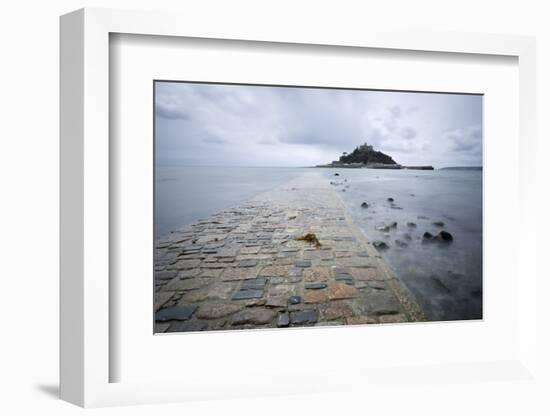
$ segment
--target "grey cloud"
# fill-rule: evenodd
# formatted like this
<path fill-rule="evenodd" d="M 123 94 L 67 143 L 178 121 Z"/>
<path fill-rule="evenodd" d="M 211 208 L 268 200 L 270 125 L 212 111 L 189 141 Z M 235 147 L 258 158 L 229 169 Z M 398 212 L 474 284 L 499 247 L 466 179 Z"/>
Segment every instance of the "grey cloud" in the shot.
<path fill-rule="evenodd" d="M 481 142 L 481 134 L 482 136 L 481 126 L 471 126 L 459 129 L 445 133 L 444 136 L 451 144 L 451 150 L 458 152 L 465 152 L 480 151 L 482 143 Z"/>
<path fill-rule="evenodd" d="M 191 117 L 184 111 L 178 107 L 172 107 L 168 105 L 161 103 L 156 103 L 155 108 L 156 117 L 157 116 L 161 118 L 174 120 L 177 119 L 186 120 L 190 120 Z"/>
<path fill-rule="evenodd" d="M 206 137 L 202 139 L 202 142 L 207 143 L 218 144 L 222 144 L 227 143 L 227 141 L 218 137 Z"/>
<path fill-rule="evenodd" d="M 473 129 L 469 126 L 481 126 L 481 98 L 469 96 L 371 91 L 224 85 L 162 82 L 156 84 L 155 106 L 156 120 L 156 155 L 159 160 L 192 160 L 197 163 L 247 164 L 277 166 L 301 166 L 328 162 L 335 159 L 345 151 L 350 152 L 358 145 L 366 141 L 379 150 L 388 152 L 401 164 L 424 164 L 452 163 L 454 156 L 460 154 L 463 160 L 480 161 L 481 129 Z M 215 144 L 215 155 L 210 151 Z"/>
<path fill-rule="evenodd" d="M 401 107 L 395 105 L 391 107 L 390 106 L 389 110 L 393 118 L 397 118 L 401 117 L 402 111 Z"/>
<path fill-rule="evenodd" d="M 414 138 L 418 135 L 417 134 L 416 130 L 410 127 L 404 127 L 401 131 L 401 136 L 405 139 L 409 140 Z"/>

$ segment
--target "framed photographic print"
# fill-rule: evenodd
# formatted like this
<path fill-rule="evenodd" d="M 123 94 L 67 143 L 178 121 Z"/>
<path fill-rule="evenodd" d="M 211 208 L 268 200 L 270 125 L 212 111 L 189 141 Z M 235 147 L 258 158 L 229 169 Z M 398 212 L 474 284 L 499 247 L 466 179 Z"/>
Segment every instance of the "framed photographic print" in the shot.
<path fill-rule="evenodd" d="M 470 94 L 378 91 L 351 89 L 155 81 L 155 332 L 175 332 L 477 319 L 482 319 L 482 95 Z"/>
<path fill-rule="evenodd" d="M 518 273 L 532 269 L 527 242 L 529 226 L 529 143 L 534 140 L 534 48 L 532 38 L 470 34 L 438 34 L 367 31 L 356 34 L 278 28 L 269 24 L 234 27 L 230 22 L 206 28 L 188 16 L 86 9 L 61 17 L 61 241 L 61 396 L 82 407 L 275 394 L 293 394 L 379 387 L 380 380 L 414 383 L 424 380 L 524 380 L 534 368 L 535 325 L 524 317 L 534 314 L 535 273 Z"/>

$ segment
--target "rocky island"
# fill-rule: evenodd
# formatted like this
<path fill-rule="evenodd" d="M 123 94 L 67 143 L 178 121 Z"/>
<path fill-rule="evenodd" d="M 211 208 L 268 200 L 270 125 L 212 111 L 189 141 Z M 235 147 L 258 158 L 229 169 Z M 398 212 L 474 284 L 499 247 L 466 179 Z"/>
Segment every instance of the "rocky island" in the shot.
<path fill-rule="evenodd" d="M 428 165 L 424 166 L 406 166 L 396 163 L 392 157 L 380 151 L 374 150 L 373 145 L 368 145 L 365 141 L 365 143 L 357 147 L 350 153 L 344 152 L 338 161 L 332 161 L 330 164 L 318 165 L 314 167 L 329 168 L 359 168 L 382 169 L 405 169 L 428 170 L 434 170 L 433 166 Z"/>

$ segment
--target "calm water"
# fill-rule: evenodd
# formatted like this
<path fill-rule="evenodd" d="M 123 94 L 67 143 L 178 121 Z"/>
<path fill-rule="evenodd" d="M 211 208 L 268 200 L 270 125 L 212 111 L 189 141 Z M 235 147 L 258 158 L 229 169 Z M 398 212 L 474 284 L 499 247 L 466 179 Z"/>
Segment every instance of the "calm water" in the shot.
<path fill-rule="evenodd" d="M 335 186 L 357 224 L 371 241 L 384 241 L 391 247 L 381 253 L 388 264 L 421 303 L 428 318 L 434 320 L 477 319 L 482 318 L 482 171 L 441 170 L 429 171 L 348 169 L 339 171 L 340 177 L 334 177 L 335 170 L 325 168 L 324 173 L 332 182 L 343 183 Z M 434 234 L 443 229 L 451 233 L 455 239 L 450 244 L 422 243 L 422 234 L 427 231 Z M 397 221 L 397 227 L 386 231 L 383 226 Z M 400 247 L 395 240 L 405 242 L 408 246 Z M 369 208 L 361 208 L 361 202 L 368 202 Z M 395 204 L 393 209 L 387 198 L 393 198 Z M 443 227 L 432 224 L 440 221 L 444 223 Z M 408 227 L 407 222 L 414 222 L 416 227 Z"/>
<path fill-rule="evenodd" d="M 427 171 L 348 169 L 311 169 L 326 174 L 327 181 L 338 182 L 334 186 L 345 203 L 356 223 L 371 241 L 383 240 L 391 247 L 381 253 L 387 263 L 414 295 L 430 320 L 479 319 L 482 315 L 482 171 L 450 171 L 445 170 Z M 270 190 L 310 170 L 302 168 L 193 167 L 160 167 L 156 169 L 155 208 L 155 235 L 159 237 L 186 224 L 191 223 L 227 208 L 236 206 L 262 192 Z M 422 243 L 422 234 L 426 231 L 436 234 L 442 228 L 454 236 L 453 242 L 447 245 Z M 379 229 L 392 222 L 397 222 L 397 227 L 384 232 Z M 400 247 L 395 240 L 406 242 L 407 247 Z M 394 197 L 395 208 L 386 200 Z M 361 208 L 361 202 L 367 202 L 370 208 Z M 443 221 L 444 227 L 433 225 L 438 221 Z M 406 222 L 414 222 L 416 227 L 408 227 Z M 335 178 L 335 171 L 341 175 Z"/>
<path fill-rule="evenodd" d="M 304 173 L 308 169 L 295 168 L 215 167 L 157 167 L 155 174 L 155 237 L 158 238 L 182 226 L 207 217 L 224 209 L 236 206 L 262 192 L 270 190 Z"/>

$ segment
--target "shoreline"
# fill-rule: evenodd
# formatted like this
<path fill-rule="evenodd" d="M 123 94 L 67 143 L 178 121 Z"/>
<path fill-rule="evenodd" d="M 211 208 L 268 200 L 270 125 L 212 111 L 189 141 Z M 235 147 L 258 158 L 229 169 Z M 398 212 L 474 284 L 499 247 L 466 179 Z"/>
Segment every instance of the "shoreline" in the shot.
<path fill-rule="evenodd" d="M 341 198 L 322 174 L 308 172 L 272 190 L 261 194 L 235 208 L 231 208 L 173 232 L 157 241 L 155 253 L 155 303 L 156 319 L 155 332 L 186 332 L 195 331 L 362 324 L 425 321 L 423 311 L 399 279 L 392 274 L 380 255 L 353 221 Z M 320 249 L 295 238 L 308 233 L 316 233 L 321 244 Z"/>

